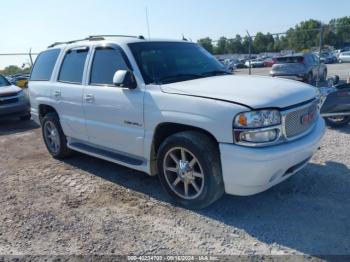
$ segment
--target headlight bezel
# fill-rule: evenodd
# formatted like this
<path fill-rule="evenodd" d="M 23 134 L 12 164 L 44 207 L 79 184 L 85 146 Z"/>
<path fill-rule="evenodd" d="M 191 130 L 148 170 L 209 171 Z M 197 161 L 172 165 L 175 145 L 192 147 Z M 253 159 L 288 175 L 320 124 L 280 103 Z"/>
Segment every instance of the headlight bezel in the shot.
<path fill-rule="evenodd" d="M 281 143 L 283 131 L 282 125 L 283 119 L 281 111 L 272 107 L 271 109 L 267 109 L 253 110 L 239 113 L 234 117 L 233 122 L 233 139 L 235 144 L 240 145 L 252 147 L 262 147 L 276 144 Z M 263 124 L 257 126 L 256 121 L 252 124 L 247 123 L 247 125 L 239 125 L 238 118 L 243 115 L 256 117 L 258 115 L 263 116 L 267 112 L 272 112 L 278 116 L 278 121 L 272 121 L 269 123 L 265 123 L 265 121 L 259 121 Z M 275 132 L 276 135 L 273 139 L 265 141 L 247 141 L 242 139 L 242 134 L 250 134 L 267 133 L 269 132 Z"/>

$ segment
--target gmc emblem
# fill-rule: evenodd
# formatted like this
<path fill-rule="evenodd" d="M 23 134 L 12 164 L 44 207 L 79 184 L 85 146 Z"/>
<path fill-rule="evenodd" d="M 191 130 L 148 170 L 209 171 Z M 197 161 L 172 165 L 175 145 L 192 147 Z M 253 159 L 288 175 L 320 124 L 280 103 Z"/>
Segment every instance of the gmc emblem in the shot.
<path fill-rule="evenodd" d="M 316 113 L 311 112 L 306 114 L 302 116 L 301 117 L 301 124 L 303 125 L 308 124 L 314 120 L 315 114 Z"/>

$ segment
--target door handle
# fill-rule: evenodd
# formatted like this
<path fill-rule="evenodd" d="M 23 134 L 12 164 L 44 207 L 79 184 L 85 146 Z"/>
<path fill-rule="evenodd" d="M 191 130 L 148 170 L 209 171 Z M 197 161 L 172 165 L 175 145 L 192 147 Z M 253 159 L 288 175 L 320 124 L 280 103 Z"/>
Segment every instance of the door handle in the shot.
<path fill-rule="evenodd" d="M 84 99 L 86 102 L 87 103 L 94 103 L 94 95 L 90 94 L 86 94 L 85 96 L 84 94 Z"/>

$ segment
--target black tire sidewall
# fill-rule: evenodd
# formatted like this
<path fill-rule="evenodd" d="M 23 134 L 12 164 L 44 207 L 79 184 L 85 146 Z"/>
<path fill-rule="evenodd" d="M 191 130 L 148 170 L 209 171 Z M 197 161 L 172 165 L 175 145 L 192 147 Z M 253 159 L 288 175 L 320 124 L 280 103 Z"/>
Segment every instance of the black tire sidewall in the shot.
<path fill-rule="evenodd" d="M 53 113 L 47 113 L 42 120 L 42 133 L 43 139 L 47 149 L 51 155 L 55 158 L 63 158 L 67 156 L 70 152 L 70 151 L 67 147 L 67 140 L 65 135 L 64 134 L 59 121 L 57 114 Z M 59 134 L 60 146 L 60 148 L 58 152 L 54 152 L 50 150 L 50 148 L 47 143 L 44 132 L 46 132 L 44 130 L 45 124 L 49 121 L 54 124 Z"/>
<path fill-rule="evenodd" d="M 325 121 L 328 126 L 335 127 L 339 127 L 348 125 L 350 121 L 350 116 L 345 116 L 343 121 L 335 122 L 331 120 L 329 120 L 331 119 L 327 117 L 326 116 Z"/>
<path fill-rule="evenodd" d="M 178 203 L 183 206 L 187 208 L 194 209 L 199 209 L 205 207 L 209 205 L 218 198 L 214 195 L 219 192 L 220 196 L 222 195 L 223 189 L 222 177 L 220 173 L 220 178 L 216 177 L 219 174 L 214 174 L 213 169 L 213 164 L 220 164 L 218 163 L 211 163 L 207 156 L 209 154 L 213 154 L 213 152 L 208 152 L 205 147 L 204 147 L 188 137 L 179 135 L 174 135 L 165 140 L 161 146 L 158 152 L 157 163 L 158 172 L 158 176 L 163 187 L 172 198 Z M 163 167 L 163 163 L 165 155 L 170 149 L 175 147 L 182 147 L 190 151 L 198 160 L 202 168 L 204 175 L 204 185 L 203 190 L 200 195 L 196 198 L 192 200 L 187 200 L 182 198 L 175 193 L 169 186 L 164 173 Z M 221 164 L 220 166 L 220 171 L 221 173 Z"/>

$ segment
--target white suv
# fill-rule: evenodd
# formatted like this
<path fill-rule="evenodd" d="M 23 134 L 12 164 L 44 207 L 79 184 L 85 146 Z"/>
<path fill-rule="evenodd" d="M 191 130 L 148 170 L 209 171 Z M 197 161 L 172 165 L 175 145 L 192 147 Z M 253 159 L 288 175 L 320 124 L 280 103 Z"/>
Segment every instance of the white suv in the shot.
<path fill-rule="evenodd" d="M 50 153 L 57 158 L 68 157 L 73 150 L 81 152 L 154 175 L 158 175 L 165 190 L 179 203 L 188 208 L 203 208 L 218 199 L 224 192 L 235 195 L 250 195 L 262 192 L 288 178 L 304 167 L 318 148 L 325 129 L 324 122 L 320 116 L 317 107 L 316 91 L 312 86 L 294 81 L 256 76 L 236 76 L 229 74 L 217 60 L 197 44 L 184 41 L 146 40 L 142 37 L 110 36 L 93 36 L 82 40 L 54 44 L 40 54 L 35 63 L 29 84 L 32 116 L 41 125 L 45 143 Z"/>

